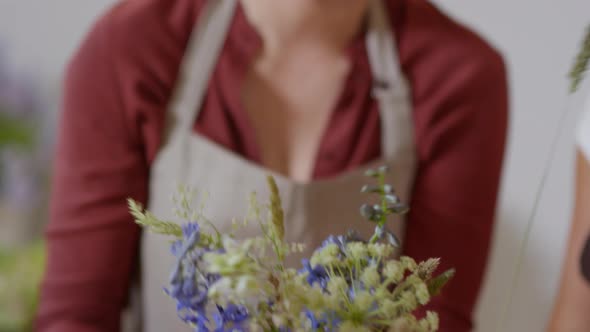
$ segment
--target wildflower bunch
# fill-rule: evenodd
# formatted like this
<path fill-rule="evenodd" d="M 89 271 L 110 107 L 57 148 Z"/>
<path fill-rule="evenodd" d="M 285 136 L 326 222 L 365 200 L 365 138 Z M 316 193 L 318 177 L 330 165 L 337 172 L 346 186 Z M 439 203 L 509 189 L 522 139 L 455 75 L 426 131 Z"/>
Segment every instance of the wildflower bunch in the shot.
<path fill-rule="evenodd" d="M 385 183 L 385 167 L 367 172 L 368 176 L 377 179 L 378 185 L 363 187 L 362 192 L 380 195 L 380 204 L 361 206 L 361 215 L 376 225 L 374 235 L 366 242 L 353 231 L 345 235 L 329 236 L 309 259 L 304 259 L 300 270 L 288 268 L 284 264 L 286 256 L 303 250 L 303 244 L 287 243 L 284 238 L 284 216 L 277 187 L 272 177 L 268 177 L 270 203 L 262 207 L 253 195 L 251 203 L 252 213 L 245 223 L 258 222 L 261 236 L 242 239 L 232 234 L 222 234 L 199 212 L 194 212 L 190 203 L 192 192 L 182 189 L 176 201 L 180 208 L 176 215 L 189 221 L 182 225 L 159 220 L 134 201 L 129 200 L 129 207 L 137 223 L 152 230 L 175 238 L 171 245 L 171 252 L 177 259 L 165 292 L 175 300 L 179 317 L 198 332 L 220 331 L 259 331 L 264 332 L 287 331 L 434 331 L 438 330 L 438 318 L 435 312 L 428 312 L 425 317 L 419 319 L 414 316 L 415 310 L 428 303 L 454 274 L 452 270 L 433 276 L 440 260 L 432 259 L 419 263 L 408 257 L 394 258 L 394 251 L 399 242 L 396 236 L 386 228 L 387 217 L 392 214 L 405 213 L 408 209 L 395 194 L 392 187 Z M 236 233 L 240 228 L 236 222 Z"/>

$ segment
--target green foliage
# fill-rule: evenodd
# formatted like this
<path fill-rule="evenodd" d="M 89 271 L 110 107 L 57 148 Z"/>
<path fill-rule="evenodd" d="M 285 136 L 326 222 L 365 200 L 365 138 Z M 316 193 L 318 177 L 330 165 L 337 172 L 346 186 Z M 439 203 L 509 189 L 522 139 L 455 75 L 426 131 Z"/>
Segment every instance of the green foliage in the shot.
<path fill-rule="evenodd" d="M 44 267 L 45 258 L 44 247 L 43 243 L 39 242 L 27 247 L 9 250 L 0 248 L 0 331 L 5 332 L 21 332 L 32 331 L 31 325 L 34 313 L 36 309 L 38 296 L 38 289 Z"/>
<path fill-rule="evenodd" d="M 29 148 L 33 146 L 34 138 L 34 129 L 29 125 L 22 121 L 12 118 L 0 111 L 0 147 L 7 146 L 17 146 L 23 148 Z"/>
<path fill-rule="evenodd" d="M 376 169 L 371 169 L 366 172 L 365 176 L 377 179 L 378 185 L 366 185 L 361 189 L 361 193 L 378 194 L 379 198 L 379 204 L 375 205 L 363 204 L 360 211 L 362 216 L 366 219 L 377 224 L 374 234 L 369 241 L 373 243 L 385 237 L 393 246 L 400 247 L 400 242 L 395 234 L 387 229 L 386 224 L 389 216 L 396 214 L 401 215 L 406 214 L 409 210 L 408 206 L 401 202 L 400 198 L 395 193 L 392 186 L 386 183 L 386 174 L 388 170 L 387 166 L 383 166 Z"/>
<path fill-rule="evenodd" d="M 576 58 L 574 65 L 569 74 L 570 82 L 570 92 L 574 93 L 578 89 L 580 84 L 585 76 L 590 58 L 590 26 L 589 26 L 586 33 L 581 49 Z"/>

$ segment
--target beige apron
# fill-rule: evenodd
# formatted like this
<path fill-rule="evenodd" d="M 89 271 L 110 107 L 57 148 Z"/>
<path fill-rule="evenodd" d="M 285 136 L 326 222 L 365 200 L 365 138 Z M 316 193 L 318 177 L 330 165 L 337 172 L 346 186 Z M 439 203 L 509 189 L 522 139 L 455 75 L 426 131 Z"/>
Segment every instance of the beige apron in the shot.
<path fill-rule="evenodd" d="M 359 192 L 362 185 L 371 181 L 362 174 L 368 167 L 386 165 L 390 167 L 388 179 L 404 202 L 408 200 L 415 169 L 415 148 L 413 142 L 413 126 L 408 85 L 400 71 L 394 38 L 381 0 L 372 0 L 367 38 L 367 49 L 374 79 L 381 83 L 373 91 L 379 105 L 382 127 L 382 159 L 358 169 L 327 180 L 298 183 L 253 163 L 223 148 L 193 132 L 193 125 L 198 115 L 210 77 L 232 21 L 239 0 L 209 1 L 194 30 L 180 71 L 181 75 L 168 114 L 169 118 L 165 142 L 151 169 L 149 209 L 159 217 L 174 220 L 171 198 L 179 183 L 209 193 L 205 213 L 221 232 L 230 231 L 233 218 L 242 218 L 248 212 L 248 196 L 255 190 L 263 203 L 268 196 L 265 177 L 271 173 L 276 179 L 284 204 L 286 237 L 289 242 L 305 242 L 307 250 L 300 255 L 290 258 L 288 264 L 297 268 L 301 257 L 308 256 L 327 236 L 344 234 L 353 228 L 368 239 L 374 229 L 374 224 L 364 221 L 359 214 L 359 208 L 369 197 Z M 147 332 L 186 331 L 191 330 L 177 318 L 174 302 L 161 290 L 167 283 L 174 261 L 169 249 L 169 238 L 143 232 L 141 252 L 141 288 L 143 327 Z M 389 224 L 403 242 L 403 221 L 399 218 Z M 254 224 L 243 230 L 244 234 L 258 234 L 258 226 Z"/>

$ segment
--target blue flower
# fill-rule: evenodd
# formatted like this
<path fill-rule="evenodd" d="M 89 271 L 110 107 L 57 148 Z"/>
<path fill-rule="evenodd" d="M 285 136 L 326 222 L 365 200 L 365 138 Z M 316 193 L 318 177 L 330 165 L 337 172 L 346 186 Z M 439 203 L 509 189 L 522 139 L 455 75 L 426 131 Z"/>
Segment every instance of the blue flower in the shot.
<path fill-rule="evenodd" d="M 184 322 L 189 323 L 194 326 L 194 332 L 209 332 L 208 325 L 209 321 L 204 311 L 198 312 L 193 312 L 188 311 L 182 316 L 179 312 L 179 316 Z"/>
<path fill-rule="evenodd" d="M 336 244 L 340 249 L 342 252 L 345 248 L 347 243 L 348 243 L 348 239 L 344 236 L 340 235 L 341 236 L 338 236 L 331 235 L 323 241 L 319 249 L 322 249 L 329 244 Z"/>
<path fill-rule="evenodd" d="M 173 283 L 164 291 L 177 302 L 177 309 L 180 315 L 184 310 L 195 311 L 203 311 L 207 300 L 207 286 L 201 283 L 194 282 L 196 280 L 185 279 L 181 279 Z"/>
<path fill-rule="evenodd" d="M 186 239 L 190 238 L 195 233 L 200 235 L 200 227 L 198 223 L 193 222 L 189 222 L 181 226 L 183 234 L 183 237 Z"/>
<path fill-rule="evenodd" d="M 307 273 L 307 281 L 311 286 L 315 283 L 319 284 L 322 290 L 325 290 L 327 286 L 327 282 L 329 281 L 329 276 L 326 270 L 323 266 L 319 265 L 312 267 L 310 261 L 307 259 L 302 259 L 303 269 L 298 272 L 301 273 Z"/>
<path fill-rule="evenodd" d="M 321 245 L 319 249 L 323 249 L 326 245 L 331 244 L 336 244 L 342 252 L 345 250 L 347 244 L 351 242 L 365 242 L 357 232 L 353 231 L 349 231 L 346 235 L 339 235 L 337 236 L 331 235 L 324 240 Z"/>
<path fill-rule="evenodd" d="M 309 319 L 310 323 L 311 331 L 324 331 L 322 332 L 336 331 L 339 324 L 340 324 L 340 320 L 334 312 L 325 312 L 322 318 L 318 319 L 312 311 L 306 310 L 305 313 L 306 317 Z"/>
<path fill-rule="evenodd" d="M 308 318 L 310 322 L 310 326 L 313 332 L 318 330 L 320 326 L 320 322 L 318 320 L 315 316 L 314 313 L 308 310 L 306 310 L 305 313 L 306 317 Z"/>
<path fill-rule="evenodd" d="M 224 308 L 218 306 L 219 313 L 213 316 L 216 326 L 215 332 L 232 332 L 247 331 L 247 325 L 246 325 L 249 315 L 247 309 L 243 306 L 231 304 Z"/>
<path fill-rule="evenodd" d="M 173 242 L 170 247 L 170 251 L 177 259 L 181 255 L 183 246 L 183 241 L 181 240 L 177 240 Z"/>
<path fill-rule="evenodd" d="M 207 298 L 208 288 L 210 284 L 208 281 L 213 278 L 204 278 L 199 269 L 198 265 L 205 251 L 199 248 L 188 250 L 187 243 L 195 239 L 197 233 L 192 233 L 188 241 L 184 242 L 175 266 L 171 275 L 169 287 L 165 289 L 165 292 L 176 301 L 178 315 L 184 322 L 193 322 L 196 326 L 199 321 L 192 321 L 200 316 L 204 316 L 205 306 L 207 302 Z M 204 326 L 204 321 L 200 324 Z"/>
<path fill-rule="evenodd" d="M 192 323 L 195 324 L 195 332 L 208 332 L 210 331 L 207 325 L 207 324 L 209 321 L 206 317 L 205 315 L 199 315 L 197 319 L 198 320 Z"/>

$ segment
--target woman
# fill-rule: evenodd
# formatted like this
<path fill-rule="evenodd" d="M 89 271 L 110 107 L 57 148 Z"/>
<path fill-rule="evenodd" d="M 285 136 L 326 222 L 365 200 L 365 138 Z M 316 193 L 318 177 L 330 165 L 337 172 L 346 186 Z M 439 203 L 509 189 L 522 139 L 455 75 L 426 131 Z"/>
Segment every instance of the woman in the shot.
<path fill-rule="evenodd" d="M 576 198 L 565 261 L 562 271 L 562 277 L 550 325 L 549 331 L 556 332 L 585 332 L 590 330 L 590 318 L 588 314 L 588 308 L 590 308 L 590 241 L 588 237 L 590 233 L 590 207 L 587 202 L 590 196 L 590 101 L 586 106 L 578 132 L 578 144 L 575 191 Z"/>
<path fill-rule="evenodd" d="M 358 207 L 363 199 L 358 193 L 365 164 L 388 164 L 392 170 L 388 180 L 412 206 L 404 232 L 397 222 L 398 233 L 405 236 L 403 252 L 418 259 L 441 256 L 444 268 L 455 267 L 459 273 L 430 308 L 441 313 L 441 331 L 470 331 L 473 312 L 487 258 L 503 154 L 507 116 L 506 80 L 502 58 L 478 37 L 450 20 L 427 2 L 417 0 L 293 1 L 258 0 L 224 1 L 188 0 L 129 0 L 118 5 L 100 19 L 71 62 L 66 78 L 64 109 L 54 181 L 51 220 L 47 232 L 49 254 L 37 323 L 38 331 L 118 331 L 138 255 L 142 257 L 140 265 L 143 324 L 146 331 L 182 330 L 169 300 L 160 292 L 170 266 L 165 242 L 143 233 L 132 223 L 124 203 L 128 196 L 144 202 L 160 216 L 169 217 L 172 206 L 167 200 L 177 181 L 211 192 L 207 214 L 224 230 L 233 216 L 244 213 L 244 195 L 264 184 L 263 177 L 269 170 L 275 174 L 285 203 L 287 237 L 315 247 L 326 235 L 358 227 Z"/>

